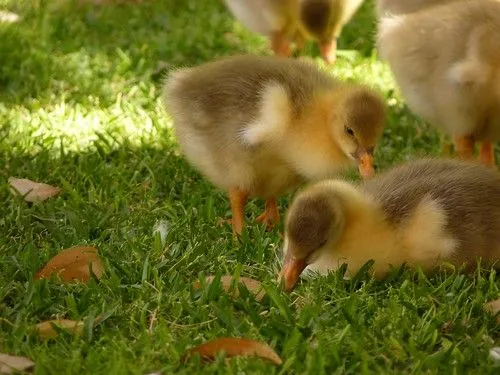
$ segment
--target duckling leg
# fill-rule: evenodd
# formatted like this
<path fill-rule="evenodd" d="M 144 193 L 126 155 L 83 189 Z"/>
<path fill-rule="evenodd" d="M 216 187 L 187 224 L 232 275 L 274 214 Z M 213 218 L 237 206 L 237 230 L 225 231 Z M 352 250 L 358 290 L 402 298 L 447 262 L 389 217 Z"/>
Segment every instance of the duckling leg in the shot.
<path fill-rule="evenodd" d="M 289 57 L 291 54 L 290 44 L 285 35 L 282 31 L 275 31 L 277 32 L 273 32 L 270 38 L 271 42 L 271 47 L 273 51 L 276 55 L 285 57 Z"/>
<path fill-rule="evenodd" d="M 256 220 L 266 225 L 267 229 L 271 229 L 274 225 L 279 222 L 279 212 L 276 199 L 275 198 L 271 198 L 266 200 L 265 210 L 264 213 L 257 217 Z"/>
<path fill-rule="evenodd" d="M 484 164 L 488 166 L 494 166 L 495 164 L 495 160 L 493 143 L 491 142 L 482 142 L 480 146 L 479 153 L 479 160 Z"/>
<path fill-rule="evenodd" d="M 332 41 L 321 42 L 320 45 L 320 49 L 322 58 L 329 64 L 334 64 L 336 60 L 336 54 L 337 40 L 335 39 L 330 40 Z"/>
<path fill-rule="evenodd" d="M 474 154 L 474 145 L 475 141 L 473 136 L 469 135 L 467 136 L 459 136 L 455 137 L 456 150 L 459 157 L 463 159 L 472 159 Z"/>
<path fill-rule="evenodd" d="M 244 226 L 244 209 L 249 195 L 238 188 L 234 187 L 229 190 L 229 194 L 232 213 L 232 217 L 231 221 L 233 233 L 239 235 L 241 234 Z"/>

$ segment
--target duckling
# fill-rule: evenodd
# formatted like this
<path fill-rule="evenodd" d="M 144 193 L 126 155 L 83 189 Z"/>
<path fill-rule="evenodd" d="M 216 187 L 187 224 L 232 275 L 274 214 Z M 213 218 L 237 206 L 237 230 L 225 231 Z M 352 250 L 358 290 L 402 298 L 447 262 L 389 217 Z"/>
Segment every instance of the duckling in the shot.
<path fill-rule="evenodd" d="M 329 63 L 334 63 L 336 55 L 336 42 L 345 24 L 349 22 L 364 0 L 224 0 L 227 6 L 234 16 L 238 20 L 251 31 L 270 37 L 272 51 L 280 56 L 291 56 L 290 42 L 295 41 L 298 47 L 302 48 L 306 40 L 311 39 L 318 41 L 323 59 Z"/>
<path fill-rule="evenodd" d="M 293 201 L 286 215 L 284 250 L 284 264 L 281 274 L 286 289 L 291 291 L 305 267 L 323 274 L 339 268 L 343 262 L 347 264 L 347 275 L 352 276 L 370 259 L 374 260 L 373 275 L 379 279 L 384 278 L 393 266 L 397 267 L 405 263 L 429 272 L 442 262 L 459 266 L 473 267 L 479 258 L 488 266 L 500 266 L 500 173 L 479 163 L 452 159 L 421 159 L 402 164 L 359 185 L 355 185 L 339 180 L 330 180 L 317 183 L 300 192 Z"/>
<path fill-rule="evenodd" d="M 386 15 L 390 15 L 405 14 L 411 13 L 427 8 L 437 5 L 464 0 L 378 0 L 376 6 L 377 13 L 379 17 Z"/>
<path fill-rule="evenodd" d="M 315 180 L 332 176 L 356 162 L 362 175 L 367 178 L 374 174 L 373 161 L 374 149 L 382 133 L 385 120 L 385 105 L 380 95 L 364 85 L 342 83 L 310 62 L 273 56 L 260 56 L 244 55 L 223 58 L 191 68 L 184 68 L 172 73 L 165 85 L 163 100 L 173 120 L 176 135 L 182 151 L 190 163 L 194 166 L 216 186 L 228 192 L 231 204 L 233 230 L 238 235 L 243 229 L 244 206 L 249 197 L 260 197 L 266 199 L 266 210 L 257 219 L 270 227 L 279 220 L 276 198 L 286 190 L 296 186 L 305 180 Z"/>
<path fill-rule="evenodd" d="M 295 36 L 297 29 L 298 0 L 224 0 L 226 5 L 235 18 L 241 22 L 244 26 L 253 32 L 267 36 L 270 40 L 271 48 L 276 55 L 286 57 L 291 55 L 290 40 Z"/>
<path fill-rule="evenodd" d="M 405 99 L 410 109 L 443 132 L 455 138 L 457 152 L 460 157 L 466 159 L 473 158 L 475 143 L 480 141 L 479 158 L 485 165 L 495 165 L 492 142 L 500 141 L 500 2 L 492 0 L 476 0 L 474 1 L 457 1 L 433 6 L 411 13 L 400 14 L 395 16 L 385 14 L 380 19 L 377 44 L 382 58 L 388 62 Z"/>
<path fill-rule="evenodd" d="M 304 38 L 316 40 L 318 42 L 322 57 L 328 63 L 334 63 L 336 59 L 336 51 L 337 41 L 344 26 L 348 23 L 359 8 L 364 0 L 301 0 L 299 10 L 299 21 L 298 26 L 300 31 L 298 35 Z"/>

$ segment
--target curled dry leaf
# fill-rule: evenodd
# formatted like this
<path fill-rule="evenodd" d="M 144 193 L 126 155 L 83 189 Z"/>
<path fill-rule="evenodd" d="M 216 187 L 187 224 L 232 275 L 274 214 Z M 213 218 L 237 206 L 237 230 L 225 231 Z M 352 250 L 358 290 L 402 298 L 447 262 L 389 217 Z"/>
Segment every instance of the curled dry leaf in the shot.
<path fill-rule="evenodd" d="M 8 374 L 20 372 L 23 372 L 32 368 L 36 364 L 29 359 L 25 357 L 13 356 L 1 353 L 0 354 L 0 374 Z"/>
<path fill-rule="evenodd" d="M 40 183 L 32 181 L 28 179 L 22 179 L 11 177 L 8 180 L 12 190 L 17 193 L 24 197 L 24 200 L 28 202 L 42 202 L 53 196 L 57 195 L 61 190 L 59 187 L 55 187 L 44 183 Z"/>
<path fill-rule="evenodd" d="M 50 277 L 53 274 L 57 274 L 62 281 L 69 282 L 75 280 L 85 282 L 89 282 L 91 275 L 91 268 L 97 279 L 101 278 L 104 272 L 104 267 L 98 255 L 96 248 L 92 247 L 79 246 L 64 250 L 58 254 L 53 258 L 35 275 L 35 279 L 41 279 Z"/>
<path fill-rule="evenodd" d="M 209 361 L 215 359 L 215 358 L 219 352 L 225 352 L 228 357 L 241 356 L 256 356 L 270 361 L 278 365 L 282 365 L 282 360 L 278 355 L 271 347 L 264 343 L 252 340 L 240 338 L 219 338 L 207 342 L 188 351 L 185 357 L 188 357 L 196 353 L 198 353 L 202 359 Z"/>
<path fill-rule="evenodd" d="M 236 284 L 232 290 L 233 281 L 239 280 L 237 281 L 244 285 L 254 296 L 257 301 L 260 301 L 265 296 L 265 292 L 262 287 L 260 282 L 256 280 L 250 278 L 244 277 L 235 278 L 230 275 L 225 275 L 220 278 L 222 288 L 227 292 L 232 292 L 233 297 L 235 298 L 239 295 L 238 289 Z M 206 284 L 210 284 L 215 278 L 215 276 L 207 276 L 205 279 Z M 198 281 L 193 284 L 194 289 L 200 289 L 202 284 Z"/>
<path fill-rule="evenodd" d="M 486 302 L 485 308 L 487 311 L 494 315 L 500 312 L 500 299 L 496 299 L 498 300 L 491 301 L 487 303 Z M 497 321 L 500 322 L 500 314 L 497 318 Z"/>
<path fill-rule="evenodd" d="M 58 336 L 58 331 L 53 327 L 55 326 L 68 332 L 74 335 L 81 335 L 83 331 L 83 322 L 64 319 L 59 319 L 42 322 L 37 324 L 35 328 L 37 334 L 41 337 L 45 339 L 50 339 L 54 338 Z"/>

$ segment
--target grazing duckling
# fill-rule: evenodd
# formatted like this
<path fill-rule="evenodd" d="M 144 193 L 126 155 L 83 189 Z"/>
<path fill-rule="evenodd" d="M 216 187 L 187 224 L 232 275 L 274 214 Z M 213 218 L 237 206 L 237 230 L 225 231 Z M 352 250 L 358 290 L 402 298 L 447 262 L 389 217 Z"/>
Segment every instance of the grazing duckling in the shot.
<path fill-rule="evenodd" d="M 478 163 L 449 159 L 422 159 L 398 166 L 358 186 L 338 180 L 325 181 L 314 184 L 297 195 L 287 213 L 284 247 L 285 259 L 281 275 L 287 290 L 291 290 L 306 267 L 322 273 L 338 269 L 343 263 L 347 263 L 347 275 L 352 276 L 370 259 L 374 260 L 373 272 L 376 278 L 384 278 L 392 266 L 396 267 L 406 263 L 411 266 L 418 266 L 429 272 L 442 262 L 472 267 L 478 259 L 482 259 L 483 264 L 499 266 L 500 260 L 500 175 L 497 171 Z"/>
<path fill-rule="evenodd" d="M 291 55 L 290 42 L 295 41 L 300 49 L 306 40 L 311 39 L 318 41 L 323 59 L 329 63 L 334 63 L 336 54 L 336 42 L 344 26 L 352 17 L 364 0 L 224 0 L 227 6 L 234 16 L 246 27 L 252 31 L 269 37 L 272 49 L 278 56 L 287 56 Z"/>
<path fill-rule="evenodd" d="M 229 193 L 233 215 L 232 224 L 235 233 L 241 233 L 243 227 L 244 207 L 248 197 L 260 197 L 266 199 L 266 210 L 257 220 L 271 226 L 279 220 L 276 198 L 287 189 L 295 186 L 304 180 L 322 179 L 334 175 L 347 166 L 357 163 L 363 177 L 370 177 L 373 173 L 373 151 L 382 132 L 385 119 L 385 106 L 379 94 L 364 86 L 340 82 L 310 62 L 279 57 L 247 56 L 228 57 L 192 68 L 181 69 L 171 74 L 165 86 L 164 102 L 172 117 L 178 142 L 187 159 L 214 184 Z"/>
<path fill-rule="evenodd" d="M 384 14 L 380 20 L 378 35 L 378 46 L 381 55 L 389 64 L 405 99 L 411 110 L 442 131 L 454 137 L 458 154 L 467 160 L 473 157 L 475 141 L 481 142 L 479 158 L 485 165 L 495 165 L 492 141 L 500 141 L 500 1 L 476 0 L 474 1 L 457 1 L 425 8 L 416 12 L 396 15 Z"/>

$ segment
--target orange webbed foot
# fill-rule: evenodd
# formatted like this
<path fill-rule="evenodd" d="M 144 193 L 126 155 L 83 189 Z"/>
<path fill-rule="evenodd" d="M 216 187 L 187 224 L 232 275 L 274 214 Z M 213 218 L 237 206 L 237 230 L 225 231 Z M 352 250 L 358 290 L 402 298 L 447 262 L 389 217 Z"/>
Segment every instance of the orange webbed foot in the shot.
<path fill-rule="evenodd" d="M 277 56 L 286 57 L 290 57 L 292 53 L 289 40 L 286 37 L 283 32 L 279 31 L 281 32 L 276 32 L 271 35 L 271 47 L 273 51 Z"/>
<path fill-rule="evenodd" d="M 266 225 L 266 227 L 268 230 L 273 228 L 275 224 L 279 223 L 279 212 L 277 204 L 276 199 L 272 198 L 266 201 L 266 205 L 264 213 L 257 217 L 256 220 Z"/>
<path fill-rule="evenodd" d="M 336 39 L 333 39 L 333 40 L 325 42 L 320 43 L 320 47 L 321 55 L 324 61 L 329 64 L 334 64 L 336 60 L 336 51 L 337 43 Z"/>
<path fill-rule="evenodd" d="M 473 159 L 474 153 L 474 147 L 475 141 L 473 136 L 468 135 L 466 136 L 459 136 L 455 137 L 456 150 L 459 157 L 462 159 L 468 160 Z"/>
<path fill-rule="evenodd" d="M 482 142 L 479 149 L 479 158 L 480 162 L 487 166 L 491 167 L 495 166 L 495 160 L 493 143 L 491 142 Z"/>

